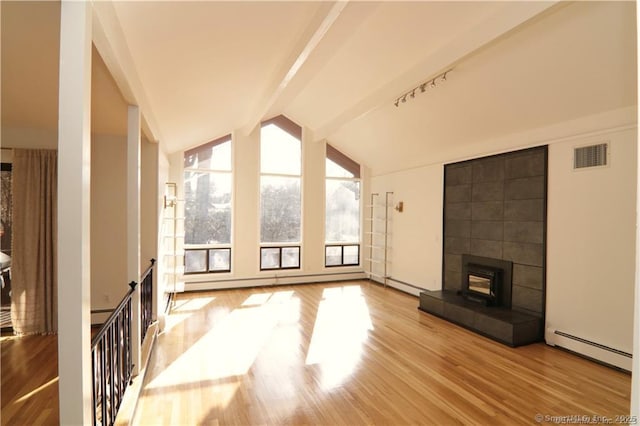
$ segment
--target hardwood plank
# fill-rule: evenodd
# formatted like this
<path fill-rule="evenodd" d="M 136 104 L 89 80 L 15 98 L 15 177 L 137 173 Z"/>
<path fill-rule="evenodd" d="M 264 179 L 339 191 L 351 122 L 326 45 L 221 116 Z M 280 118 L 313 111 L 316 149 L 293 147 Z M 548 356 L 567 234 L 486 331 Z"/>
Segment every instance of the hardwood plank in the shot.
<path fill-rule="evenodd" d="M 0 425 L 56 425 L 59 421 L 58 392 L 58 375 L 57 336 L 53 335 L 48 336 L 2 337 L 1 342 L 1 387 L 0 392 L 1 406 Z"/>
<path fill-rule="evenodd" d="M 417 310 L 418 300 L 414 297 L 364 280 L 350 283 L 318 284 L 218 291 L 181 294 L 153 353 L 134 424 L 411 424 L 450 423 L 495 424 L 534 423 L 534 415 L 612 415 L 629 413 L 630 375 L 611 369 L 543 344 L 536 344 L 512 349 Z"/>

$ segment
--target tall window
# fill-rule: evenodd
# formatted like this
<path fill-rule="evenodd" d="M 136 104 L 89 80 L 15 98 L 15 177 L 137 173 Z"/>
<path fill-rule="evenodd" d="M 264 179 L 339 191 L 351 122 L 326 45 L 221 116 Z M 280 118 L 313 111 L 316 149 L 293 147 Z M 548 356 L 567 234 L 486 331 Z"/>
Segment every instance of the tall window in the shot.
<path fill-rule="evenodd" d="M 232 170 L 231 137 L 227 136 L 185 152 L 184 157 L 185 233 L 185 273 L 200 273 L 229 272 L 231 268 L 231 232 Z"/>
<path fill-rule="evenodd" d="M 1 163 L 0 182 L 0 281 L 1 287 L 0 320 L 0 327 L 3 331 L 8 330 L 12 330 L 11 313 L 11 276 L 10 272 L 11 264 L 12 220 L 12 187 L 11 183 L 12 175 L 12 163 Z"/>
<path fill-rule="evenodd" d="M 331 146 L 327 144 L 326 167 L 326 176 L 325 245 L 325 266 L 329 267 L 340 266 L 349 266 L 360 265 L 360 192 L 361 187 L 360 176 L 360 165 Z"/>
<path fill-rule="evenodd" d="M 261 231 L 260 266 L 262 270 L 300 268 L 301 212 L 301 128 L 283 116 L 279 116 L 262 124 L 261 135 L 260 221 Z"/>

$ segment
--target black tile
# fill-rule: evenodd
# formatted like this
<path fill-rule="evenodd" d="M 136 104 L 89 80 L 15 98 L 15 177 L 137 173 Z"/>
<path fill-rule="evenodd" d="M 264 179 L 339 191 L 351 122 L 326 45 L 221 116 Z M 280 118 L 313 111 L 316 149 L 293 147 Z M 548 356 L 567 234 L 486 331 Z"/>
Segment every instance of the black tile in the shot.
<path fill-rule="evenodd" d="M 446 165 L 445 168 L 445 186 L 453 185 L 470 184 L 472 181 L 472 169 L 471 165 L 466 165 L 462 166 L 458 165 Z"/>
<path fill-rule="evenodd" d="M 444 270 L 456 271 L 460 272 L 462 267 L 462 259 L 461 261 L 462 256 L 458 254 L 450 254 L 444 253 Z"/>
<path fill-rule="evenodd" d="M 500 157 L 492 158 L 481 159 L 473 161 L 473 183 L 492 182 L 500 181 L 504 180 L 504 158 Z"/>
<path fill-rule="evenodd" d="M 503 202 L 499 201 L 490 201 L 488 202 L 473 202 L 471 210 L 471 217 L 473 221 L 494 221 L 503 220 Z"/>
<path fill-rule="evenodd" d="M 536 176 L 543 176 L 545 173 L 544 154 L 544 150 L 540 148 L 540 151 L 535 153 L 513 156 L 505 160 L 505 177 L 509 179 L 512 178 Z"/>
<path fill-rule="evenodd" d="M 537 200 L 520 200 L 504 201 L 504 220 L 509 221 L 542 221 L 544 218 L 544 203 L 542 199 Z"/>
<path fill-rule="evenodd" d="M 468 238 L 449 237 L 445 237 L 445 242 L 444 247 L 445 249 L 445 253 L 450 254 L 460 254 L 469 253 L 470 243 L 470 239 Z"/>
<path fill-rule="evenodd" d="M 425 311 L 439 316 L 443 316 L 444 310 L 444 302 L 436 298 L 430 297 L 425 293 L 420 293 L 420 308 Z"/>
<path fill-rule="evenodd" d="M 472 221 L 471 224 L 471 238 L 499 241 L 503 240 L 503 221 Z"/>
<path fill-rule="evenodd" d="M 444 304 L 444 316 L 452 321 L 459 323 L 468 327 L 473 327 L 474 319 L 474 313 L 472 310 L 452 304 Z"/>
<path fill-rule="evenodd" d="M 502 241 L 480 240 L 476 239 L 472 239 L 470 247 L 470 254 L 477 256 L 500 259 L 502 256 L 503 245 Z"/>
<path fill-rule="evenodd" d="M 512 242 L 503 242 L 503 259 L 513 261 L 511 262 L 532 266 L 542 266 L 543 262 L 543 244 L 516 243 Z"/>
<path fill-rule="evenodd" d="M 543 283 L 544 273 L 542 267 L 529 266 L 520 264 L 513 264 L 513 270 L 512 281 L 514 285 L 531 288 L 539 290 L 543 290 Z"/>
<path fill-rule="evenodd" d="M 445 289 L 457 290 L 456 291 L 461 289 L 461 271 L 445 271 Z"/>
<path fill-rule="evenodd" d="M 525 309 L 532 312 L 541 313 L 543 309 L 543 295 L 542 291 L 525 287 L 514 285 L 512 289 L 512 307 L 515 308 Z"/>
<path fill-rule="evenodd" d="M 504 196 L 505 200 L 538 199 L 544 198 L 544 178 L 540 176 L 536 177 L 532 177 L 513 179 L 505 181 Z"/>
<path fill-rule="evenodd" d="M 504 198 L 504 181 L 499 181 L 495 182 L 474 183 L 472 189 L 472 201 L 502 201 Z"/>
<path fill-rule="evenodd" d="M 447 237 L 460 237 L 469 238 L 471 234 L 471 222 L 468 220 L 448 220 L 445 224 L 445 230 L 444 235 Z"/>
<path fill-rule="evenodd" d="M 467 220 L 471 219 L 471 203 L 466 203 L 447 203 L 445 206 L 445 220 Z"/>
<path fill-rule="evenodd" d="M 538 243 L 539 244 L 543 243 L 543 233 L 544 223 L 540 221 L 528 222 L 524 222 L 504 221 L 504 241 L 513 242 Z"/>
<path fill-rule="evenodd" d="M 480 332 L 506 342 L 511 343 L 513 338 L 513 325 L 507 322 L 496 319 L 482 313 L 477 313 L 476 311 L 474 321 L 474 327 Z"/>
<path fill-rule="evenodd" d="M 463 185 L 447 185 L 445 188 L 445 197 L 446 203 L 455 202 L 467 202 L 471 201 L 471 184 L 465 184 Z"/>

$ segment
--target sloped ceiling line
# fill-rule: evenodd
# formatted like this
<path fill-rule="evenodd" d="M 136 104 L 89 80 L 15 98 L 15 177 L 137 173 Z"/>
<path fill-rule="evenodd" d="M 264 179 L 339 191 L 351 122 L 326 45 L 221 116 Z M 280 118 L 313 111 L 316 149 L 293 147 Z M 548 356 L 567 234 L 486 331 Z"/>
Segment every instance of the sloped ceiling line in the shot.
<path fill-rule="evenodd" d="M 270 86 L 269 93 L 259 99 L 265 99 L 259 102 L 258 106 L 250 118 L 248 124 L 244 130 L 245 135 L 251 133 L 256 126 L 265 118 L 264 116 L 269 110 L 278 100 L 294 78 L 297 76 L 300 69 L 311 55 L 343 11 L 347 5 L 349 1 L 338 1 L 327 11 L 322 13 L 322 19 L 317 19 L 310 25 L 311 29 L 306 32 L 307 37 L 303 36 L 293 53 L 289 56 L 289 60 L 281 67 L 281 71 L 275 80 Z"/>

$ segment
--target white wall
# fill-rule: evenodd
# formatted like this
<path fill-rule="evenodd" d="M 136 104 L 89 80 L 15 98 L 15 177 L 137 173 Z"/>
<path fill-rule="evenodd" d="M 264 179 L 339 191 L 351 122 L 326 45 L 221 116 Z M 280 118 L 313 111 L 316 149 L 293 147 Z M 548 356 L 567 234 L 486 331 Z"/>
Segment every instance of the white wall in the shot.
<path fill-rule="evenodd" d="M 395 202 L 404 201 L 405 213 L 393 213 L 392 256 L 391 277 L 428 290 L 441 289 L 442 235 L 442 172 L 444 164 L 549 143 L 548 194 L 547 275 L 546 326 L 626 352 L 632 353 L 632 341 L 634 308 L 636 167 L 637 120 L 635 108 L 627 108 L 578 119 L 488 141 L 481 141 L 457 150 L 457 154 L 445 162 L 374 177 L 371 181 L 371 191 L 376 192 L 394 191 Z M 572 147 L 605 141 L 611 142 L 611 166 L 587 171 L 572 171 Z M 547 334 L 548 341 L 615 365 L 630 369 L 630 359 L 618 356 L 611 357 L 607 351 L 592 351 L 589 346 L 554 340 L 555 336 Z M 390 281 L 390 285 L 413 294 L 418 293 L 415 289 Z"/>
<path fill-rule="evenodd" d="M 371 178 L 372 192 L 383 194 L 388 191 L 393 192 L 394 205 L 402 200 L 404 208 L 402 213 L 390 209 L 392 217 L 390 221 L 391 232 L 390 238 L 391 254 L 390 272 L 391 278 L 428 290 L 440 290 L 442 281 L 442 218 L 443 168 L 442 163 Z M 411 294 L 418 295 L 421 290 L 400 283 L 396 281 L 389 284 Z"/>
<path fill-rule="evenodd" d="M 580 138 L 549 145 L 548 203 L 547 282 L 547 327 L 602 344 L 628 353 L 632 353 L 633 314 L 635 262 L 636 149 L 637 129 L 629 129 Z M 574 146 L 606 142 L 610 142 L 610 166 L 578 171 L 572 170 Z M 607 356 L 606 361 L 630 369 L 631 359 L 617 361 Z"/>
<path fill-rule="evenodd" d="M 57 149 L 57 144 L 58 138 L 57 129 L 50 130 L 44 129 L 24 128 L 2 127 L 1 134 L 1 144 L 3 148 L 47 149 Z"/>
<path fill-rule="evenodd" d="M 126 156 L 126 145 L 127 141 L 125 136 L 112 136 L 92 135 L 91 172 L 91 310 L 114 309 L 128 290 L 126 268 Z M 107 318 L 109 314 L 92 315 L 92 322 L 99 323 Z"/>
<path fill-rule="evenodd" d="M 150 142 L 143 138 L 141 139 L 141 178 L 140 201 L 141 208 L 140 227 L 141 238 L 140 245 L 140 253 L 141 273 L 145 271 L 150 264 L 150 259 L 157 258 L 158 246 L 158 233 L 159 219 L 157 214 L 159 191 L 158 193 L 159 155 L 159 148 L 158 144 Z"/>

